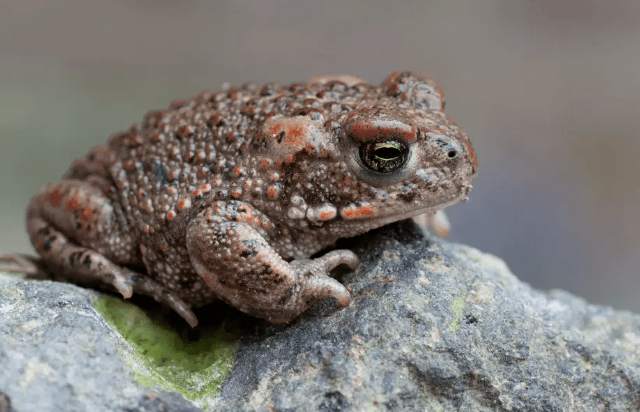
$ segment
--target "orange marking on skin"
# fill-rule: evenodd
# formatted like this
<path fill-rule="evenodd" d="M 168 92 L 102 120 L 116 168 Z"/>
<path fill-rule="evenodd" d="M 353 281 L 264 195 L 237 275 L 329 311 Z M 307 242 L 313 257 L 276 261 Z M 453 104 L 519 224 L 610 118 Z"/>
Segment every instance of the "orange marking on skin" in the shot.
<path fill-rule="evenodd" d="M 215 288 L 215 286 L 213 278 L 209 275 L 204 275 L 203 278 L 204 279 L 206 284 L 212 288 Z"/>
<path fill-rule="evenodd" d="M 468 140 L 469 139 L 463 139 L 462 141 L 465 146 L 470 157 L 475 170 L 477 170 L 479 166 L 478 163 L 477 157 L 475 153 Z"/>
<path fill-rule="evenodd" d="M 273 135 L 277 135 L 282 131 L 283 127 L 281 123 L 275 123 L 270 129 L 269 127 L 269 132 Z"/>
<path fill-rule="evenodd" d="M 261 165 L 263 168 L 267 168 L 269 167 L 271 162 L 270 161 L 269 159 L 264 159 L 261 161 Z"/>
<path fill-rule="evenodd" d="M 359 207 L 350 207 L 342 210 L 342 216 L 347 219 L 351 219 L 367 217 L 371 217 L 375 215 L 375 212 L 372 206 L 368 205 L 364 205 Z"/>
<path fill-rule="evenodd" d="M 80 219 L 83 221 L 87 221 L 92 216 L 93 212 L 90 207 L 84 207 L 80 213 Z"/>
<path fill-rule="evenodd" d="M 277 160 L 276 163 L 276 167 L 278 168 L 282 168 L 283 165 L 283 161 L 281 160 Z"/>
<path fill-rule="evenodd" d="M 241 171 L 241 168 L 239 167 L 235 167 L 237 168 L 234 168 L 233 172 L 235 176 L 236 176 L 240 175 Z"/>
<path fill-rule="evenodd" d="M 337 212 L 333 211 L 323 211 L 325 212 L 320 212 L 319 216 L 321 220 L 328 220 L 335 216 Z"/>
<path fill-rule="evenodd" d="M 285 162 L 286 164 L 290 164 L 294 162 L 293 156 L 290 155 L 286 157 Z"/>
<path fill-rule="evenodd" d="M 300 145 L 306 143 L 307 139 L 307 132 L 306 128 L 302 125 L 291 125 L 285 129 L 285 137 L 282 142 L 287 145 Z"/>
<path fill-rule="evenodd" d="M 369 124 L 360 124 L 356 123 L 351 126 L 351 130 L 354 136 L 358 137 L 360 141 L 365 141 L 370 140 L 374 137 L 378 136 L 380 133 L 378 129 L 373 127 Z"/>
<path fill-rule="evenodd" d="M 170 210 L 166 215 L 167 220 L 171 221 L 172 220 L 176 217 L 176 212 L 172 210 Z"/>
<path fill-rule="evenodd" d="M 179 211 L 183 211 L 191 206 L 191 202 L 190 199 L 186 198 L 183 198 L 178 202 L 177 207 Z"/>
<path fill-rule="evenodd" d="M 274 187 L 270 187 L 268 190 L 268 196 L 273 198 L 274 197 L 276 196 L 276 189 Z"/>
<path fill-rule="evenodd" d="M 343 214 L 345 218 L 353 218 L 361 216 L 358 209 L 347 209 L 345 210 L 344 210 Z"/>
<path fill-rule="evenodd" d="M 387 78 L 384 82 L 385 85 L 392 85 L 397 83 L 398 79 L 401 75 L 401 72 L 399 71 L 395 71 L 397 72 L 394 72 L 390 75 Z"/>
<path fill-rule="evenodd" d="M 57 189 L 56 189 L 50 193 L 50 202 L 54 207 L 58 207 L 60 206 L 61 196 L 60 191 Z"/>
<path fill-rule="evenodd" d="M 361 123 L 357 122 L 349 125 L 349 130 L 354 139 L 361 142 L 367 142 L 381 136 L 391 136 L 398 135 L 410 142 L 416 139 L 416 128 L 396 120 L 388 120 L 380 119 L 378 120 L 370 121 Z"/>
<path fill-rule="evenodd" d="M 67 205 L 66 205 L 69 210 L 74 211 L 79 207 L 79 203 L 78 199 L 74 197 L 67 202 Z"/>
<path fill-rule="evenodd" d="M 248 216 L 247 216 L 245 220 L 247 223 L 251 223 L 254 219 L 254 217 L 250 215 Z"/>
<path fill-rule="evenodd" d="M 241 196 L 242 192 L 240 189 L 236 188 L 237 189 L 233 189 L 231 195 L 232 193 L 232 197 L 237 199 L 238 198 Z"/>
<path fill-rule="evenodd" d="M 374 211 L 373 207 L 368 205 L 366 206 L 361 206 L 360 208 L 360 212 L 362 216 L 372 216 L 375 214 Z"/>

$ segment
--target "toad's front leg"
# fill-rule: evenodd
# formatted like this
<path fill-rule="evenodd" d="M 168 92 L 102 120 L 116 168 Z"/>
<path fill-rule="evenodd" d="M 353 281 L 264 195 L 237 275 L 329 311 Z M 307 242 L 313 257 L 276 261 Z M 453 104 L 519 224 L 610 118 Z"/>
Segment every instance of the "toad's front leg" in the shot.
<path fill-rule="evenodd" d="M 190 223 L 187 229 L 187 246 L 192 264 L 196 271 L 215 292 L 218 297 L 245 313 L 268 320 L 273 323 L 283 323 L 294 319 L 316 301 L 330 296 L 336 298 L 344 308 L 350 304 L 350 294 L 342 284 L 328 276 L 329 271 L 340 264 L 345 264 L 354 270 L 359 264 L 357 256 L 349 250 L 338 250 L 330 252 L 319 258 L 311 260 L 295 260 L 289 263 L 282 259 L 266 241 L 267 230 L 274 227 L 266 216 L 245 202 L 230 201 L 226 202 L 215 202 Z"/>

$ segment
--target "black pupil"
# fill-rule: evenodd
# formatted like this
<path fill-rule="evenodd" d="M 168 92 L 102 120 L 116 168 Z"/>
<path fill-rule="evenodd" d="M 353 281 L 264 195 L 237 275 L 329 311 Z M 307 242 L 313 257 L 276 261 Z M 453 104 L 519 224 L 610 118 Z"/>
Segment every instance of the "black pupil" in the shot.
<path fill-rule="evenodd" d="M 377 172 L 384 173 L 390 173 L 396 171 L 404 165 L 408 157 L 409 151 L 408 147 L 403 143 L 393 140 L 364 144 L 360 149 L 360 156 L 362 161 L 366 167 Z"/>
<path fill-rule="evenodd" d="M 375 156 L 382 159 L 387 160 L 392 160 L 398 157 L 401 153 L 401 152 L 398 148 L 394 147 L 382 147 L 384 148 L 377 149 L 375 152 Z"/>

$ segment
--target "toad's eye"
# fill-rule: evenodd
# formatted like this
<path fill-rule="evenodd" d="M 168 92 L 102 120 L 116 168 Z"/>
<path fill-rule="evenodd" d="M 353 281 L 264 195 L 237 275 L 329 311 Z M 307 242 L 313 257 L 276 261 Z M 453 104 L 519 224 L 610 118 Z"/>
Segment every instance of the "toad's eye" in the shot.
<path fill-rule="evenodd" d="M 395 140 L 388 140 L 390 141 L 376 142 L 365 144 L 360 147 L 360 157 L 365 166 L 370 169 L 380 173 L 390 173 L 395 171 L 402 167 L 408 159 L 409 149 L 405 144 Z"/>

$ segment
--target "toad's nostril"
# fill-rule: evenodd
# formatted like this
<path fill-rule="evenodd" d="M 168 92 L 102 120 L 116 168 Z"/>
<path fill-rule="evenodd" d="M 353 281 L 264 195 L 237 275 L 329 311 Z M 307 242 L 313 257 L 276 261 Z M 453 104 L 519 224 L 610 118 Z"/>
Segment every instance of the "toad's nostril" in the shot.
<path fill-rule="evenodd" d="M 452 159 L 458 156 L 458 151 L 452 149 L 448 151 L 447 156 L 451 159 Z"/>

